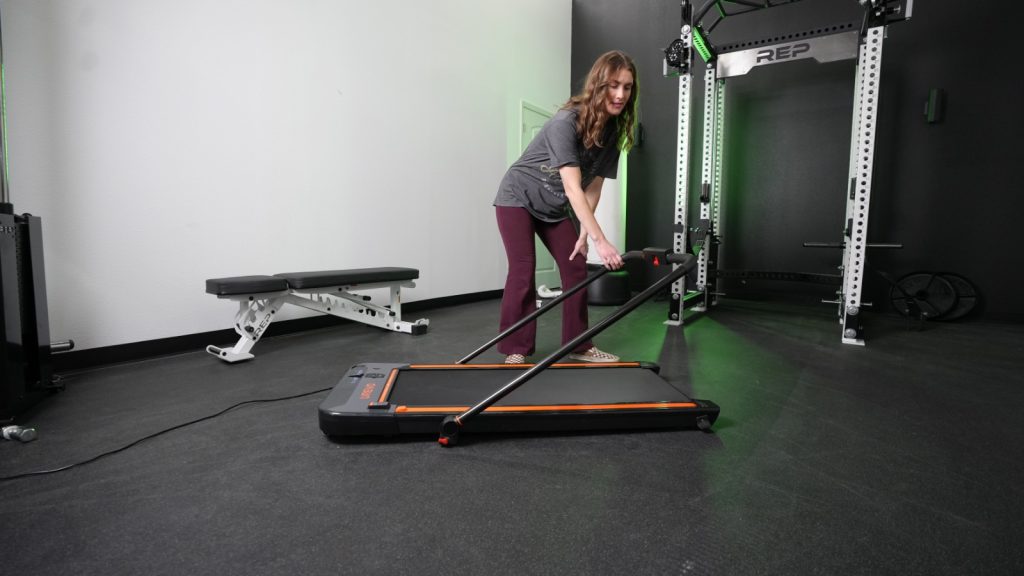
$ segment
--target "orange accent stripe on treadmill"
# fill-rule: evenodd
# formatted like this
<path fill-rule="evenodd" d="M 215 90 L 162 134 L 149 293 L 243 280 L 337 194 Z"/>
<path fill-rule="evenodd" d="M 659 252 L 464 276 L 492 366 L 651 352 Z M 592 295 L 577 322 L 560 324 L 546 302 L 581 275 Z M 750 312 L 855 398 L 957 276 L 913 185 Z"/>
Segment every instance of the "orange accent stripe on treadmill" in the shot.
<path fill-rule="evenodd" d="M 698 404 L 691 402 L 666 402 L 664 403 L 634 403 L 612 404 L 568 405 L 534 405 L 512 406 L 494 406 L 487 408 L 483 412 L 525 412 L 558 411 L 612 410 L 647 409 L 688 408 L 696 408 Z M 396 407 L 396 413 L 420 414 L 441 413 L 459 413 L 469 410 L 469 406 L 458 407 L 448 406 L 436 406 L 412 407 L 403 405 Z"/>
<path fill-rule="evenodd" d="M 529 368 L 535 366 L 535 364 L 414 364 L 407 367 L 411 369 L 501 369 Z M 591 363 L 581 362 L 579 363 L 560 363 L 552 364 L 550 368 L 574 367 L 595 368 L 624 367 L 640 367 L 640 362 L 597 363 Z"/>
<path fill-rule="evenodd" d="M 398 374 L 398 369 L 392 369 L 384 387 L 378 400 L 378 402 L 382 403 L 386 401 L 389 395 L 394 383 L 397 378 Z"/>

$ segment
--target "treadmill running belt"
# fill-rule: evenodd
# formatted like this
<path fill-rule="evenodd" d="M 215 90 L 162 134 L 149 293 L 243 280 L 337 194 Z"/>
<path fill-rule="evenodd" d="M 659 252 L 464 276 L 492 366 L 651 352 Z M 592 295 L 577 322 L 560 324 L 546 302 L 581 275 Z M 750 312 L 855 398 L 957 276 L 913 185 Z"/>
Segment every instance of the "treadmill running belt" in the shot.
<path fill-rule="evenodd" d="M 494 406 L 600 404 L 667 402 L 690 402 L 689 398 L 677 390 L 653 371 L 634 366 L 599 369 L 584 367 L 551 369 L 540 373 L 527 384 L 515 390 Z M 526 371 L 529 367 L 511 369 L 472 370 L 460 369 L 400 370 L 388 400 L 398 406 L 472 406 Z"/>

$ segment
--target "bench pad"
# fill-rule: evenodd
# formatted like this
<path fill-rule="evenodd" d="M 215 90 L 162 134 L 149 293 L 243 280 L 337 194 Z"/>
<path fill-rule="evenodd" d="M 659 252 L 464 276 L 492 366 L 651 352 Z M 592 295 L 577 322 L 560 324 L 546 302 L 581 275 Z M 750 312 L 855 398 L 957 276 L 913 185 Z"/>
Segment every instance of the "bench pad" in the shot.
<path fill-rule="evenodd" d="M 275 277 L 284 280 L 291 289 L 301 290 L 346 285 L 385 282 L 393 282 L 418 279 L 419 273 L 418 269 L 395 267 L 374 268 L 276 274 Z"/>
<path fill-rule="evenodd" d="M 283 291 L 289 289 L 286 279 L 271 276 L 259 275 L 249 276 L 233 277 L 206 280 L 206 292 L 220 296 L 243 294 L 252 294 Z"/>

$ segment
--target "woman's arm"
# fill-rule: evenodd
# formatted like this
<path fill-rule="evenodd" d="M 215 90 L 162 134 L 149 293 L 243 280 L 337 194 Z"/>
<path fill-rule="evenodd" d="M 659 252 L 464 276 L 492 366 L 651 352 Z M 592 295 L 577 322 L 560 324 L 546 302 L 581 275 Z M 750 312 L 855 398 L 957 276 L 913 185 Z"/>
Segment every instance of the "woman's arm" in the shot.
<path fill-rule="evenodd" d="M 584 191 L 585 196 L 590 207 L 592 213 L 596 214 L 596 209 L 600 200 L 602 190 L 604 177 L 597 176 Z"/>
<path fill-rule="evenodd" d="M 608 269 L 615 270 L 622 267 L 623 263 L 617 248 L 609 243 L 594 216 L 594 210 L 599 202 L 601 186 L 604 178 L 596 178 L 584 192 L 583 188 L 580 169 L 576 166 L 563 166 L 559 171 L 565 191 L 573 210 L 580 222 L 582 228 L 581 237 L 569 259 L 571 259 L 586 246 L 586 234 L 594 240 L 594 246 L 602 262 Z"/>
<path fill-rule="evenodd" d="M 588 203 L 591 209 L 592 213 L 596 214 L 596 208 L 599 203 L 604 179 L 603 177 L 596 177 L 584 191 Z M 586 229 L 580 225 L 580 232 L 573 255 L 576 253 L 583 255 L 587 255 L 589 250 L 588 245 L 588 234 Z"/>

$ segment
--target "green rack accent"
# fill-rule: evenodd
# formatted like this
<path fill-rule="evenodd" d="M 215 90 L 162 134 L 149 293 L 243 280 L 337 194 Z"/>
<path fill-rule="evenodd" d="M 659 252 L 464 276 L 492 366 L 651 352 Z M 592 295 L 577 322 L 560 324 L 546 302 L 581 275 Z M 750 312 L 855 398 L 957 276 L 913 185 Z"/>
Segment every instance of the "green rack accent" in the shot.
<path fill-rule="evenodd" d="M 693 36 L 693 45 L 696 49 L 704 61 L 708 62 L 712 59 L 712 55 L 702 35 L 701 35 L 699 27 L 695 26 L 692 28 Z"/>

